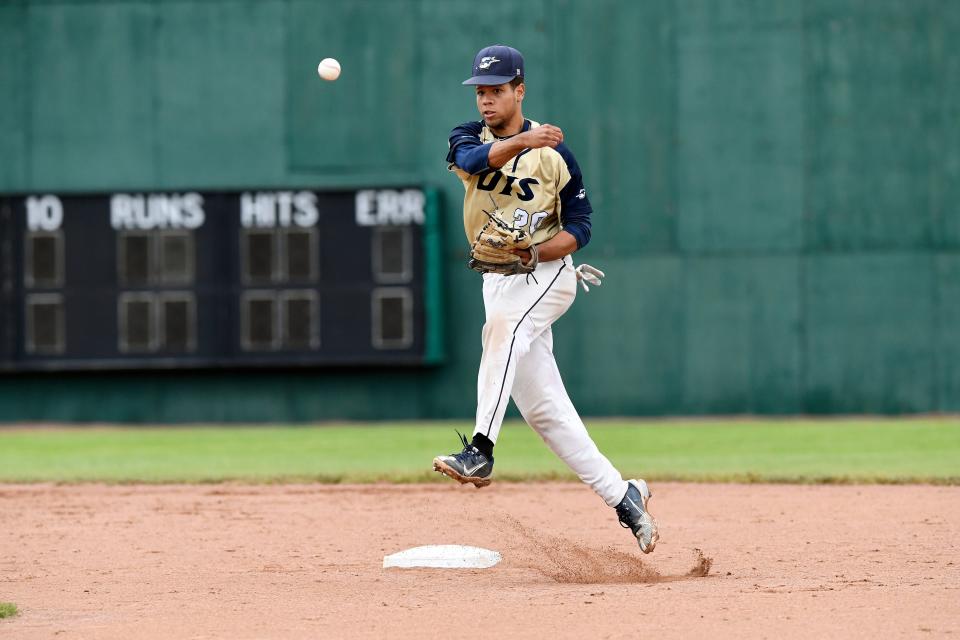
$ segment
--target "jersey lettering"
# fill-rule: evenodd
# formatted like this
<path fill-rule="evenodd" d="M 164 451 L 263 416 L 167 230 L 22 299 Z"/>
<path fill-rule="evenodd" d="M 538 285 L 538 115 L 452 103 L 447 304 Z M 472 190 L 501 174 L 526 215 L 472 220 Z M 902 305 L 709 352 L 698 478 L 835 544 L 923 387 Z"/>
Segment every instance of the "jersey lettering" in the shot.
<path fill-rule="evenodd" d="M 529 215 L 527 211 L 521 208 L 517 208 L 514 214 L 514 228 L 520 228 L 525 227 L 529 219 Z"/>
<path fill-rule="evenodd" d="M 507 176 L 507 182 L 505 188 L 499 193 L 502 195 L 510 195 L 514 181 L 516 180 L 516 176 Z"/>
<path fill-rule="evenodd" d="M 534 232 L 542 221 L 549 215 L 546 211 L 540 211 L 533 214 L 531 218 L 530 225 L 530 233 Z"/>
<path fill-rule="evenodd" d="M 548 217 L 548 212 L 544 211 L 538 211 L 531 215 L 526 210 L 521 208 L 517 208 L 514 213 L 513 229 L 520 229 L 527 226 L 529 221 L 529 233 L 533 233 L 542 221 Z"/>
<path fill-rule="evenodd" d="M 516 182 L 519 191 L 517 197 L 520 201 L 530 201 L 534 199 L 535 195 L 531 185 L 540 185 L 539 181 L 535 178 L 523 178 L 518 181 L 517 176 L 505 176 L 500 170 L 493 170 L 478 175 L 477 184 L 477 189 L 484 191 L 495 191 L 502 181 L 502 178 L 506 177 L 506 184 L 499 193 L 502 195 L 512 195 L 514 191 L 513 187 Z"/>
<path fill-rule="evenodd" d="M 485 191 L 493 191 L 499 183 L 502 176 L 501 172 L 495 169 L 493 172 L 481 173 L 478 177 L 477 189 Z"/>
<path fill-rule="evenodd" d="M 524 201 L 530 201 L 535 197 L 530 185 L 534 184 L 539 184 L 538 180 L 534 178 L 525 178 L 519 181 L 520 194 L 518 196 L 519 200 Z"/>

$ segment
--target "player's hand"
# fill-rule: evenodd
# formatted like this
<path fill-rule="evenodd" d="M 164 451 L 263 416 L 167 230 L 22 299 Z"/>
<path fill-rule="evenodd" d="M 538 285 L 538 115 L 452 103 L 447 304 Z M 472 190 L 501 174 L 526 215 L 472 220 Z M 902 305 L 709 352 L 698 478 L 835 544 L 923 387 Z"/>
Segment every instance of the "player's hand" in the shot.
<path fill-rule="evenodd" d="M 532 257 L 532 252 L 528 249 L 523 249 L 515 248 L 510 251 L 515 255 L 518 255 L 521 259 L 521 261 L 525 264 L 529 263 Z"/>
<path fill-rule="evenodd" d="M 595 286 L 600 286 L 602 283 L 601 278 L 605 277 L 604 272 L 585 263 L 578 266 L 575 270 L 577 278 L 585 292 L 589 292 L 589 288 L 588 283 Z"/>
<path fill-rule="evenodd" d="M 525 145 L 530 148 L 541 148 L 545 147 L 556 148 L 559 144 L 563 142 L 563 133 L 560 128 L 549 124 L 544 124 L 523 133 Z"/>

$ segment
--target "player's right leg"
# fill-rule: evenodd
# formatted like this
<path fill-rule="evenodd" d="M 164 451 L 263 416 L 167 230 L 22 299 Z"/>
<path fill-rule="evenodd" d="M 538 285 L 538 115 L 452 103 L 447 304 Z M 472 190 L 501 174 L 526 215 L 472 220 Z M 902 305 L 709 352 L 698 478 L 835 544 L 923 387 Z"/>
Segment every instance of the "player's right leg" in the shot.
<path fill-rule="evenodd" d="M 622 526 L 630 528 L 644 554 L 653 551 L 659 538 L 657 523 L 650 514 L 647 506 L 651 495 L 644 480 L 625 481 L 620 473 L 600 451 L 590 436 L 565 390 L 552 350 L 552 331 L 548 328 L 533 341 L 527 355 L 519 364 L 512 396 L 524 419 L 540 435 L 551 450 L 559 457 L 615 511 Z"/>
<path fill-rule="evenodd" d="M 433 469 L 463 484 L 470 483 L 479 488 L 484 487 L 490 484 L 494 460 L 491 452 L 487 453 L 481 452 L 479 448 L 468 441 L 461 433 L 460 436 L 463 447 L 462 452 L 434 457 Z"/>
<path fill-rule="evenodd" d="M 514 382 L 518 363 L 523 361 L 533 340 L 569 308 L 576 296 L 576 279 L 570 258 L 540 264 L 530 277 L 486 274 L 482 285 L 486 320 L 482 334 L 483 351 L 478 376 L 477 415 L 472 442 L 463 442 L 463 451 L 434 458 L 434 469 L 462 483 L 472 483 L 479 487 L 489 485 L 493 462 L 493 448 L 498 436 Z"/>

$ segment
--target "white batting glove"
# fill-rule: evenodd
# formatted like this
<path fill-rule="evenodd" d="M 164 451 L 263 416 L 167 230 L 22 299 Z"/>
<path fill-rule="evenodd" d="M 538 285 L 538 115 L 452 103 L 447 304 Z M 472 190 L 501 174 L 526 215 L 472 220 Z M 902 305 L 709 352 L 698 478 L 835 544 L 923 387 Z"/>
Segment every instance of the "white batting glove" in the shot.
<path fill-rule="evenodd" d="M 575 270 L 577 279 L 583 288 L 585 292 L 589 292 L 589 288 L 588 284 L 598 286 L 602 284 L 601 278 L 605 277 L 605 273 L 588 264 L 580 264 Z"/>

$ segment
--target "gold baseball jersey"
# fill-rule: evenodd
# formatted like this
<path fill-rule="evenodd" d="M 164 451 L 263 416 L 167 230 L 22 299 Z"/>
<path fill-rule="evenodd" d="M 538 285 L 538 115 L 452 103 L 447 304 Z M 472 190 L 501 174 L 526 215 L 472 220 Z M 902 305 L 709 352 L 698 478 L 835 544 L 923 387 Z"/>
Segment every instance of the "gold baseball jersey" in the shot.
<path fill-rule="evenodd" d="M 580 170 L 571 152 L 562 144 L 555 149 L 548 147 L 523 150 L 498 169 L 491 169 L 487 163 L 490 145 L 498 139 L 483 122 L 470 122 L 456 127 L 451 133 L 447 167 L 459 176 L 465 188 L 463 211 L 465 233 L 469 244 L 476 239 L 491 215 L 497 216 L 508 225 L 529 232 L 535 245 L 547 241 L 563 229 L 575 236 L 580 249 L 589 241 L 591 228 L 590 217 L 592 210 L 583 185 Z M 523 132 L 540 124 L 525 120 Z"/>

